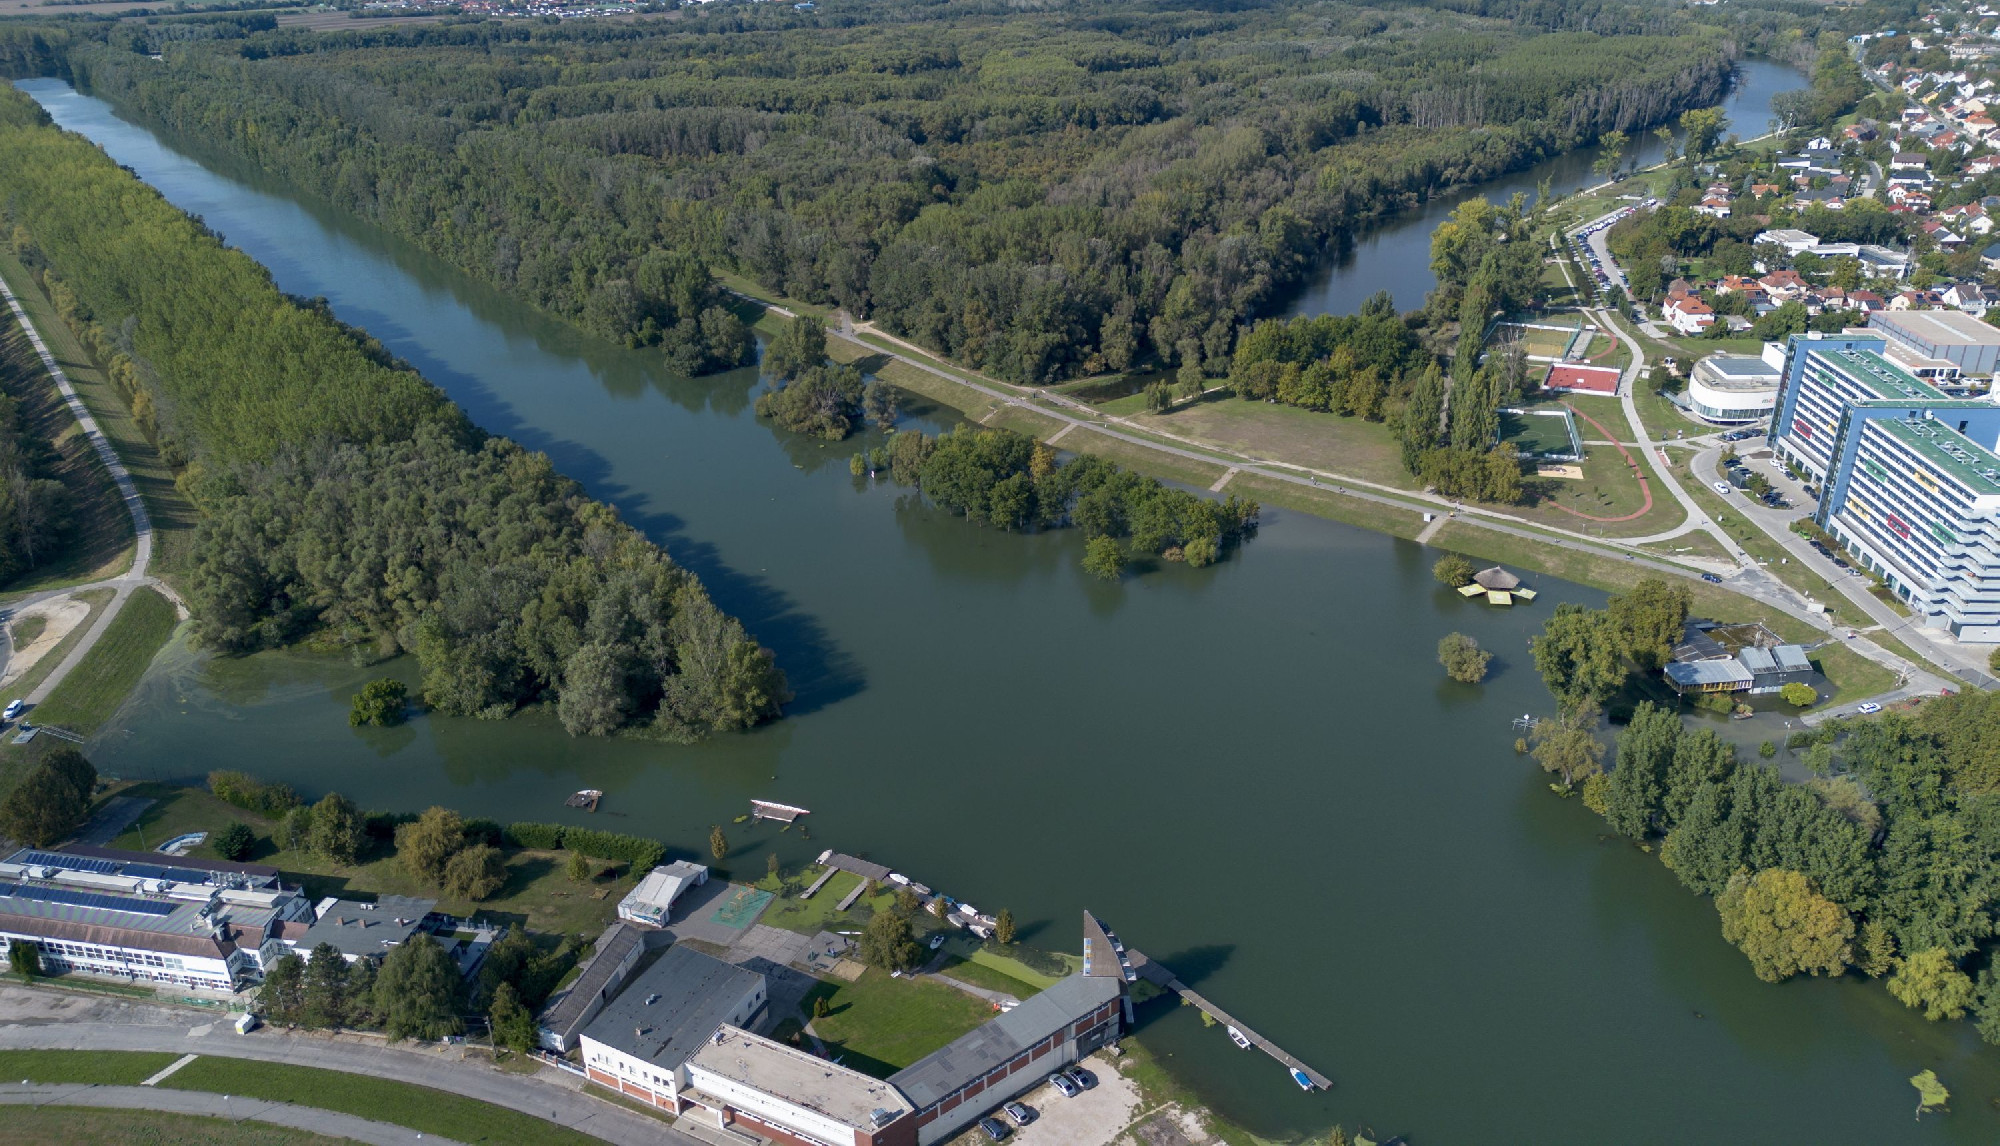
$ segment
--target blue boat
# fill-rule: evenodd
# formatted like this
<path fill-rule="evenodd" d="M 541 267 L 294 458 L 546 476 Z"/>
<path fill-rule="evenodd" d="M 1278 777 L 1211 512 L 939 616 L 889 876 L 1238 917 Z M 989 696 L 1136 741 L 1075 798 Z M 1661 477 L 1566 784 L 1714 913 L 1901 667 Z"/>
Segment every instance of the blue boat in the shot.
<path fill-rule="evenodd" d="M 1310 1092 L 1315 1089 L 1313 1082 L 1302 1070 L 1295 1068 L 1290 1068 L 1290 1077 L 1304 1090 Z"/>

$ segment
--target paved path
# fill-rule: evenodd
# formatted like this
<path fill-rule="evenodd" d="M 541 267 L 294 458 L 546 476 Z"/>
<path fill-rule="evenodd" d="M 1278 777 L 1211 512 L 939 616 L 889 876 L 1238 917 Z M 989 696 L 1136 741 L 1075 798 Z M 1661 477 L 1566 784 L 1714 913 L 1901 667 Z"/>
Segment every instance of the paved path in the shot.
<path fill-rule="evenodd" d="M 26 1085 L 0 1083 L 0 1105 L 18 1105 L 150 1110 L 227 1119 L 232 1122 L 257 1121 L 380 1146 L 401 1146 L 419 1141 L 454 1146 L 454 1140 L 422 1134 L 406 1128 L 337 1112 L 263 1100 L 201 1092 L 129 1086 L 99 1086 L 74 1084 Z"/>
<path fill-rule="evenodd" d="M 35 328 L 24 307 L 5 281 L 0 279 L 0 292 L 116 486 L 134 526 L 136 545 L 132 564 L 124 574 L 110 579 L 61 591 L 65 594 L 94 587 L 112 587 L 114 595 L 67 656 L 24 698 L 30 708 L 46 699 L 79 664 L 111 624 L 134 589 L 144 585 L 159 586 L 158 580 L 147 575 L 153 546 L 153 530 L 147 511 L 131 476 Z M 57 594 L 38 594 L 16 604 L 25 604 Z"/>
<path fill-rule="evenodd" d="M 429 1087 L 519 1111 L 622 1146 L 696 1146 L 661 1121 L 616 1105 L 586 1091 L 582 1079 L 550 1067 L 532 1075 L 507 1074 L 464 1056 L 464 1048 L 408 1044 L 393 1047 L 372 1036 L 291 1033 L 267 1028 L 238 1036 L 226 1015 L 154 1003 L 41 988 L 0 985 L 0 1048 L 162 1052 L 271 1061 L 383 1078 Z"/>

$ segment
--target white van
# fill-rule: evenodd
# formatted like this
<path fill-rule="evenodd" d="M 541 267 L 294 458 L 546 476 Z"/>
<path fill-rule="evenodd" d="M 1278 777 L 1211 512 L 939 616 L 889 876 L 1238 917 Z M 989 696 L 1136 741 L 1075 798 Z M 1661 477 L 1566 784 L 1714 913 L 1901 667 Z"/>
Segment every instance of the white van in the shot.
<path fill-rule="evenodd" d="M 246 1034 L 255 1029 L 260 1025 L 258 1018 L 254 1013 L 246 1012 L 238 1017 L 234 1025 L 236 1032 L 240 1035 Z"/>

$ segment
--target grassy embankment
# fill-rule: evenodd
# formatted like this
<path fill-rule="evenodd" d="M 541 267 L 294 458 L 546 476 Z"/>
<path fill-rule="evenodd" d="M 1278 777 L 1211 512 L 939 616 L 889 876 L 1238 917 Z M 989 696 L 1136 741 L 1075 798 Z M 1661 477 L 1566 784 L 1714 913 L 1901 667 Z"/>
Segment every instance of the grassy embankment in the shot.
<path fill-rule="evenodd" d="M 178 621 L 175 606 L 155 590 L 143 586 L 132 593 L 104 633 L 79 664 L 31 714 L 36 723 L 50 725 L 88 736 L 109 720 L 137 684 L 154 657 L 172 636 Z"/>
<path fill-rule="evenodd" d="M 451 899 L 408 873 L 388 845 L 374 845 L 353 865 L 339 865 L 308 853 L 279 848 L 274 838 L 277 821 L 223 803 L 204 789 L 145 782 L 122 790 L 117 794 L 150 797 L 156 801 L 125 834 L 112 842 L 113 847 L 142 850 L 182 834 L 206 830 L 213 836 L 232 821 L 246 823 L 258 835 L 250 860 L 279 867 L 289 880 L 302 884 L 309 898 L 335 894 L 365 898 L 389 894 L 438 898 L 440 911 L 513 923 L 543 934 L 578 934 L 593 938 L 614 916 L 617 902 L 637 880 L 623 869 L 580 885 L 564 875 L 564 853 L 522 849 L 506 851 L 507 881 L 498 893 L 480 902 Z M 191 854 L 218 859 L 206 842 Z"/>
<path fill-rule="evenodd" d="M 845 1066 L 885 1078 L 984 1023 L 993 1016 L 993 1008 L 984 1001 L 949 986 L 921 980 L 897 979 L 877 968 L 870 968 L 852 983 L 836 979 L 822 981 L 808 992 L 804 1008 L 809 1015 L 818 999 L 825 999 L 828 1013 L 811 1021 L 810 1029 Z"/>
<path fill-rule="evenodd" d="M 43 340 L 133 478 L 148 511 L 154 531 L 153 573 L 169 578 L 191 553 L 192 532 L 198 516 L 176 487 L 174 473 L 142 431 L 106 374 L 95 364 L 18 260 L 8 251 L 0 247 L 0 273 L 20 299 Z"/>
<path fill-rule="evenodd" d="M 8 308 L 0 307 L 0 392 L 16 400 L 23 426 L 33 438 L 49 442 L 58 457 L 50 475 L 65 488 L 69 525 L 58 550 L 44 557 L 36 567 L 0 586 L 0 597 L 57 589 L 112 578 L 130 566 L 135 546 L 132 524 L 109 473 Z"/>

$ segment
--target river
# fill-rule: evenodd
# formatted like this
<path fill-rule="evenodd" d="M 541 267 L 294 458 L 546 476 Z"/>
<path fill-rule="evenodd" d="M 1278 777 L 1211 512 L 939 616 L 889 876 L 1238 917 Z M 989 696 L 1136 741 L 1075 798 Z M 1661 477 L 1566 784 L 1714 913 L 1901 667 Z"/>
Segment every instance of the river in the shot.
<path fill-rule="evenodd" d="M 1853 980 L 1761 984 L 1719 935 L 1714 910 L 1572 800 L 1559 800 L 1513 748 L 1512 716 L 1549 706 L 1524 646 L 1557 602 L 1600 602 L 1600 593 L 1547 579 L 1534 606 L 1503 611 L 1465 601 L 1431 582 L 1432 551 L 1337 523 L 1272 511 L 1260 538 L 1211 569 L 1174 567 L 1106 586 L 1082 575 L 1074 533 L 1016 536 L 970 525 L 848 476 L 851 449 L 776 432 L 750 416 L 753 370 L 694 382 L 542 317 L 379 233 L 214 160 L 199 161 L 56 80 L 22 84 L 55 115 L 267 266 L 285 291 L 321 297 L 444 387 L 482 424 L 539 448 L 663 544 L 778 653 L 800 696 L 782 723 L 693 747 L 570 738 L 539 715 L 501 722 L 426 717 L 391 731 L 349 729 L 346 700 L 374 670 L 291 652 L 224 661 L 169 647 L 91 752 L 106 773 L 183 779 L 230 767 L 388 810 L 446 804 L 472 816 L 585 822 L 561 798 L 586 785 L 607 792 L 595 825 L 654 836 L 692 850 L 759 796 L 811 807 L 811 838 L 733 827 L 734 865 L 761 873 L 767 850 L 796 865 L 826 845 L 869 855 L 990 910 L 1010 906 L 1033 943 L 1076 951 L 1083 907 L 1336 1081 L 1331 1093 L 1302 1095 L 1265 1055 L 1240 1052 L 1185 1008 L 1157 1008 L 1139 1036 L 1210 1103 L 1259 1132 L 1280 1137 L 1365 1122 L 1424 1144 L 1993 1141 L 2000 1073 L 1967 1024 L 1925 1025 L 1876 986 Z M 1447 683 L 1431 653 L 1455 629 L 1498 651 L 1495 677 L 1479 688 Z M 1915 1123 L 1908 1076 L 1937 1068 L 1960 1112 Z"/>
<path fill-rule="evenodd" d="M 1481 194 L 1497 204 L 1520 192 L 1532 201 L 1542 180 L 1549 179 L 1553 194 L 1567 194 L 1603 180 L 1591 170 L 1600 153 L 1594 146 L 1560 155 L 1484 184 L 1451 190 L 1431 198 L 1418 207 L 1361 228 L 1335 252 L 1325 272 L 1292 299 L 1289 314 L 1356 313 L 1367 296 L 1386 287 L 1393 293 L 1400 311 L 1421 308 L 1436 282 L 1430 270 L 1430 235 L 1460 203 Z M 1724 104 L 1728 117 L 1728 131 L 1748 139 L 1770 131 L 1772 98 L 1779 93 L 1805 86 L 1809 78 L 1798 68 L 1759 58 L 1739 60 L 1736 79 Z M 1664 144 L 1649 131 L 1638 132 L 1626 152 L 1626 165 L 1635 155 L 1641 168 L 1656 163 L 1664 156 Z"/>

